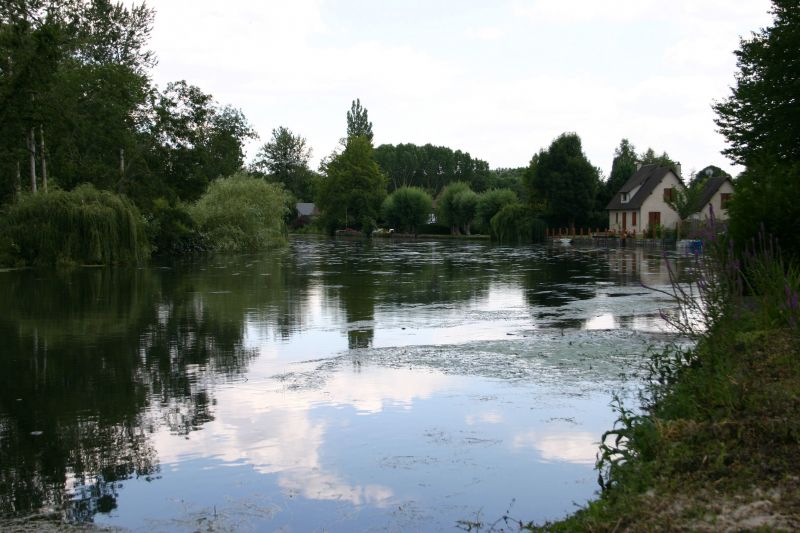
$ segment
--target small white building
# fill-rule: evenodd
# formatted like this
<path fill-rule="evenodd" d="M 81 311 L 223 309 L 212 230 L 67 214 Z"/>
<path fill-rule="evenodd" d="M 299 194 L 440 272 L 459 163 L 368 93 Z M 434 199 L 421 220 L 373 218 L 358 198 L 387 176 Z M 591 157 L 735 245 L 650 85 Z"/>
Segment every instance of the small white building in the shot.
<path fill-rule="evenodd" d="M 690 218 L 696 220 L 705 220 L 710 218 L 712 207 L 716 220 L 727 220 L 728 216 L 727 205 L 734 193 L 734 187 L 730 178 L 726 176 L 710 177 L 705 182 L 697 204 L 699 207 L 697 212 L 693 214 Z"/>
<path fill-rule="evenodd" d="M 609 229 L 618 233 L 640 234 L 658 226 L 665 228 L 673 229 L 680 220 L 678 214 L 667 202 L 673 197 L 675 189 L 683 189 L 684 185 L 678 176 L 672 169 L 657 165 L 644 165 L 638 169 L 618 192 L 612 198 L 607 207 L 609 214 Z"/>

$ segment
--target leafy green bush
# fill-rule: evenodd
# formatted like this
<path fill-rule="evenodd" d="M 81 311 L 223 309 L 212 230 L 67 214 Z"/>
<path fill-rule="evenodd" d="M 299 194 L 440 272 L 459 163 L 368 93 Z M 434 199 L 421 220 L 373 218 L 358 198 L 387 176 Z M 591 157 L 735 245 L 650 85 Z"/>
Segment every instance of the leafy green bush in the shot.
<path fill-rule="evenodd" d="M 491 228 L 490 226 L 491 220 L 504 206 L 518 202 L 517 194 L 512 189 L 505 189 L 492 189 L 484 192 L 479 195 L 476 211 L 476 223 L 479 229 L 483 232 L 490 232 Z"/>
<path fill-rule="evenodd" d="M 515 203 L 504 206 L 490 221 L 492 240 L 508 244 L 520 244 L 544 242 L 546 226 L 544 222 L 536 217 L 534 212 L 528 207 L 520 203 Z"/>
<path fill-rule="evenodd" d="M 154 253 L 160 255 L 180 255 L 201 252 L 207 249 L 205 240 L 196 223 L 186 206 L 180 203 L 172 205 L 164 198 L 159 198 L 154 201 L 152 212 L 147 216 L 150 241 L 154 247 Z"/>
<path fill-rule="evenodd" d="M 286 209 L 286 193 L 281 185 L 267 182 L 240 172 L 228 178 L 221 178 L 211 183 L 206 192 L 189 211 L 197 223 L 206 240 L 210 249 L 218 251 L 256 251 L 286 244 L 286 230 L 284 220 Z"/>
<path fill-rule="evenodd" d="M 97 264 L 132 263 L 147 259 L 150 249 L 145 230 L 144 220 L 136 207 L 126 198 L 108 191 L 99 191 L 89 184 L 84 184 L 69 192 L 55 190 L 48 193 L 22 195 L 17 203 L 9 207 L 2 224 L 6 249 L 6 261 L 28 265 L 50 265 L 58 263 Z"/>
<path fill-rule="evenodd" d="M 382 207 L 382 214 L 389 224 L 401 231 L 416 234 L 419 227 L 427 222 L 432 209 L 432 197 L 419 187 L 401 187 L 395 191 L 384 200 Z"/>

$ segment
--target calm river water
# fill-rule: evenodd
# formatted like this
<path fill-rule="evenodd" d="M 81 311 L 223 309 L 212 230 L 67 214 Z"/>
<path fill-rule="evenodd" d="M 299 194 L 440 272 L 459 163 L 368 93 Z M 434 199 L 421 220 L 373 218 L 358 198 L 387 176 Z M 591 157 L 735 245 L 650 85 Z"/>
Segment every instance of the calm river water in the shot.
<path fill-rule="evenodd" d="M 288 249 L 263 255 L 229 256 L 131 269 L 81 269 L 68 273 L 13 271 L 0 273 L 0 522 L 43 514 L 75 522 L 89 522 L 136 531 L 431 531 L 455 529 L 459 519 L 492 522 L 505 514 L 527 521 L 559 518 L 590 498 L 597 488 L 594 465 L 598 439 L 616 418 L 609 405 L 616 390 L 634 402 L 647 347 L 670 339 L 658 312 L 672 304 L 662 295 L 642 288 L 641 282 L 664 288 L 669 279 L 659 251 L 552 246 L 511 248 L 472 242 L 375 242 L 294 238 Z"/>

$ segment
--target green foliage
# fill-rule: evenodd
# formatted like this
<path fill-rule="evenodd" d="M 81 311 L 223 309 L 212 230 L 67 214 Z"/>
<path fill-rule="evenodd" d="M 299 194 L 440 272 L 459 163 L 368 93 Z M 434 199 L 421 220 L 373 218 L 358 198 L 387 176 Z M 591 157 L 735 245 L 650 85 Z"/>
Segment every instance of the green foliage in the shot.
<path fill-rule="evenodd" d="M 153 207 L 146 217 L 148 224 L 148 233 L 154 249 L 152 253 L 160 255 L 181 255 L 205 251 L 206 247 L 205 240 L 196 223 L 186 206 L 180 203 L 172 205 L 164 198 L 158 198 L 154 203 Z"/>
<path fill-rule="evenodd" d="M 256 136 L 241 111 L 228 106 L 220 107 L 210 94 L 206 94 L 199 88 L 184 81 L 168 83 L 164 91 L 158 95 L 153 107 L 155 117 L 150 133 L 156 145 L 150 155 L 150 166 L 156 168 L 167 186 L 183 201 L 196 201 L 212 180 L 222 176 L 229 176 L 242 169 L 244 141 Z"/>
<path fill-rule="evenodd" d="M 677 175 L 679 175 L 678 170 L 678 163 L 670 158 L 670 156 L 665 152 L 658 156 L 652 148 L 649 148 L 638 157 L 642 165 L 646 165 L 655 164 L 664 167 L 670 168 Z"/>
<path fill-rule="evenodd" d="M 582 150 L 581 141 L 576 133 L 564 133 L 554 140 L 548 149 L 541 151 L 533 158 L 526 174 L 526 183 L 532 208 L 538 202 L 542 202 L 545 217 L 549 223 L 556 225 L 580 226 L 590 223 L 595 205 L 595 196 L 599 186 L 599 172 L 588 160 Z"/>
<path fill-rule="evenodd" d="M 368 233 L 374 227 L 383 200 L 386 195 L 386 180 L 374 159 L 372 145 L 365 136 L 350 137 L 343 152 L 334 156 L 325 166 L 326 177 L 322 179 L 318 190 L 316 203 L 322 212 L 324 225 L 331 234 L 338 228 L 347 227 L 357 227 Z"/>
<path fill-rule="evenodd" d="M 800 160 L 800 114 L 797 107 L 797 81 L 800 77 L 800 64 L 797 60 L 798 42 L 800 38 L 800 12 L 796 0 L 773 0 L 772 12 L 775 18 L 772 26 L 761 30 L 741 42 L 739 50 L 735 52 L 739 69 L 734 86 L 728 98 L 713 105 L 717 115 L 716 122 L 729 144 L 724 153 L 737 163 L 748 167 L 754 164 L 763 164 L 765 158 L 783 162 Z"/>
<path fill-rule="evenodd" d="M 739 71 L 730 98 L 713 105 L 717 115 L 716 122 L 730 147 L 725 152 L 734 162 L 745 165 L 747 169 L 737 181 L 736 193 L 729 207 L 731 231 L 736 243 L 750 242 L 756 235 L 762 225 L 767 233 L 776 236 L 788 257 L 800 258 L 800 237 L 796 229 L 799 211 L 800 185 L 800 116 L 797 110 L 797 80 L 800 73 L 800 63 L 796 60 L 800 30 L 800 12 L 794 0 L 773 0 L 772 12 L 775 18 L 772 26 L 761 30 L 742 42 L 737 53 Z"/>
<path fill-rule="evenodd" d="M 432 209 L 432 199 L 429 194 L 417 187 L 403 187 L 390 194 L 384 201 L 382 207 L 382 214 L 388 223 L 401 231 L 416 234 L 419 227 L 427 222 Z"/>
<path fill-rule="evenodd" d="M 728 207 L 730 217 L 729 226 L 734 242 L 741 244 L 752 242 L 762 230 L 776 237 L 787 257 L 800 261 L 800 233 L 796 227 L 800 216 L 800 163 L 764 163 L 754 165 L 743 173 L 737 181 L 735 194 Z"/>
<path fill-rule="evenodd" d="M 490 231 L 490 220 L 505 206 L 519 201 L 517 195 L 513 190 L 507 189 L 491 189 L 480 194 L 476 210 L 476 223 L 482 231 Z"/>
<path fill-rule="evenodd" d="M 199 197 L 210 180 L 236 172 L 242 165 L 244 140 L 254 135 L 240 111 L 216 105 L 211 96 L 184 82 L 169 84 L 162 94 L 151 84 L 149 70 L 155 65 L 155 56 L 147 47 L 155 12 L 145 4 L 116 3 L 106 0 L 67 2 L 60 0 L 38 0 L 0 3 L 0 201 L 10 200 L 17 190 L 33 190 L 32 172 L 43 189 L 45 163 L 48 181 L 68 190 L 88 181 L 98 188 L 122 192 L 146 209 L 157 198 L 193 200 Z M 35 133 L 35 169 L 29 159 L 31 131 Z"/>
<path fill-rule="evenodd" d="M 521 199 L 525 193 L 524 186 L 524 177 L 527 167 L 520 167 L 516 168 L 500 168 L 491 170 L 486 181 L 487 185 L 487 189 L 512 189 Z M 472 189 L 480 191 L 477 186 Z"/>
<path fill-rule="evenodd" d="M 473 157 L 467 152 L 429 144 L 422 146 L 411 144 L 402 144 L 394 145 L 384 144 L 375 149 L 375 159 L 388 178 L 390 191 L 406 186 L 414 186 L 422 188 L 437 196 L 445 186 L 455 181 L 467 182 L 474 191 L 482 191 L 488 188 L 492 178 L 488 163 Z"/>
<path fill-rule="evenodd" d="M 524 244 L 544 242 L 545 236 L 546 224 L 536 216 L 535 212 L 530 207 L 520 203 L 512 203 L 504 206 L 493 216 L 490 222 L 492 239 L 498 242 L 506 244 Z"/>
<path fill-rule="evenodd" d="M 617 401 L 618 420 L 614 428 L 603 435 L 598 466 L 602 491 L 600 498 L 564 521 L 542 527 L 545 531 L 612 530 L 648 531 L 662 529 L 665 523 L 674 530 L 697 530 L 726 518 L 718 506 L 718 501 L 762 501 L 769 490 L 777 494 L 794 494 L 797 486 L 783 474 L 800 468 L 797 451 L 800 439 L 800 406 L 796 401 L 800 383 L 799 303 L 800 271 L 797 264 L 784 261 L 775 242 L 762 234 L 737 255 L 713 225 L 707 227 L 702 254 L 698 254 L 691 270 L 697 278 L 691 283 L 678 282 L 673 271 L 671 296 L 679 309 L 666 315 L 677 330 L 697 342 L 691 347 L 678 344 L 650 355 L 648 381 L 641 398 L 643 409 L 636 414 Z M 693 512 L 675 513 L 675 498 L 682 498 L 694 507 Z M 779 499 L 771 499 L 771 512 L 793 514 L 794 499 L 781 512 Z M 525 529 L 540 530 L 530 523 Z"/>
<path fill-rule="evenodd" d="M 0 185 L 7 191 L 16 188 L 16 166 L 20 165 L 26 178 L 22 188 L 29 188 L 28 135 L 33 128 L 37 133 L 37 168 L 44 154 L 48 164 L 48 180 L 56 181 L 66 188 L 88 181 L 102 188 L 116 188 L 120 181 L 120 149 L 130 156 L 136 152 L 140 133 L 146 129 L 144 109 L 149 88 L 146 70 L 154 65 L 154 54 L 145 48 L 154 16 L 153 10 L 144 5 L 114 4 L 107 0 L 87 2 L 44 1 L 3 3 L 0 13 L 0 55 L 4 75 L 0 79 L 0 176 L 11 178 Z M 42 137 L 46 137 L 46 151 L 42 146 Z"/>
<path fill-rule="evenodd" d="M 147 258 L 149 251 L 143 217 L 127 198 L 105 191 L 99 191 L 89 184 L 84 184 L 70 192 L 52 191 L 46 194 L 23 194 L 19 201 L 8 208 L 3 225 L 10 250 L 5 254 L 14 261 L 29 265 L 52 265 L 57 263 L 76 264 L 100 264 L 137 263 Z"/>
<path fill-rule="evenodd" d="M 286 211 L 286 193 L 280 185 L 266 182 L 262 179 L 240 173 L 229 177 L 216 180 L 209 186 L 207 191 L 190 210 L 191 216 L 195 219 L 211 250 L 230 252 L 266 250 L 286 243 L 286 231 L 283 217 Z"/>
<path fill-rule="evenodd" d="M 606 207 L 613 197 L 637 170 L 637 155 L 634 147 L 628 139 L 622 139 L 619 146 L 615 150 L 611 171 L 608 179 L 598 192 L 598 206 L 602 211 Z"/>
<path fill-rule="evenodd" d="M 269 176 L 282 185 L 297 199 L 301 201 L 310 201 L 314 198 L 313 187 L 313 174 L 309 168 L 308 163 L 311 156 L 311 149 L 307 147 L 306 139 L 299 135 L 295 135 L 287 127 L 273 128 L 271 140 L 263 145 L 253 162 L 252 167 L 255 172 Z"/>
<path fill-rule="evenodd" d="M 362 106 L 359 99 L 352 101 L 351 110 L 347 112 L 347 139 L 358 136 L 363 136 L 371 143 L 373 138 L 372 125 L 368 118 L 368 110 Z"/>
<path fill-rule="evenodd" d="M 450 226 L 452 234 L 456 235 L 462 232 L 468 236 L 470 233 L 470 227 L 476 215 L 478 200 L 478 196 L 475 192 L 471 190 L 468 184 L 463 182 L 453 182 L 444 188 L 437 199 L 437 214 L 440 223 Z"/>
<path fill-rule="evenodd" d="M 725 177 L 733 179 L 731 175 L 723 170 L 719 167 L 714 165 L 709 165 L 704 168 L 693 176 L 691 178 L 689 185 L 692 186 L 699 183 L 704 183 L 708 178 L 713 177 Z"/>

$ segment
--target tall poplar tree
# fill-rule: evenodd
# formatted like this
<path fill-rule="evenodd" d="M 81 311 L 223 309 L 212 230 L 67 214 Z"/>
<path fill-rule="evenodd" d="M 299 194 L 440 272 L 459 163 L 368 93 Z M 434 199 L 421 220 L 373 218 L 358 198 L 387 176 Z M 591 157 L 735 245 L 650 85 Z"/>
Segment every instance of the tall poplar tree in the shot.
<path fill-rule="evenodd" d="M 363 136 L 371 143 L 373 139 L 372 122 L 369 121 L 367 109 L 361 106 L 360 99 L 352 101 L 351 110 L 347 112 L 347 139 L 358 136 Z"/>
<path fill-rule="evenodd" d="M 316 203 L 322 211 L 325 223 L 329 232 L 333 233 L 338 228 L 347 227 L 360 229 L 368 234 L 372 231 L 379 215 L 382 202 L 386 195 L 386 180 L 374 159 L 372 145 L 366 136 L 355 136 L 348 139 L 346 146 L 342 153 L 333 157 L 325 166 L 326 177 L 321 182 Z"/>

